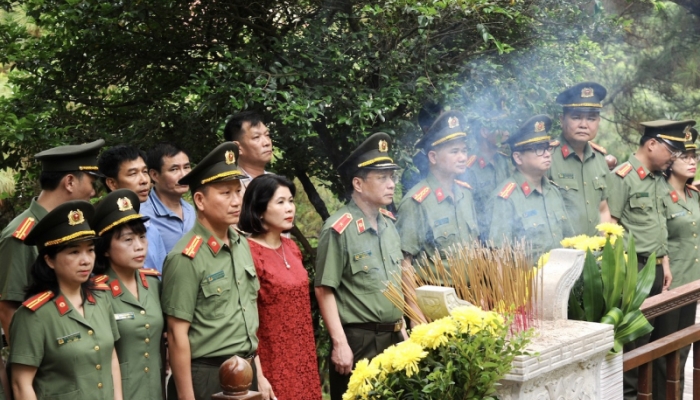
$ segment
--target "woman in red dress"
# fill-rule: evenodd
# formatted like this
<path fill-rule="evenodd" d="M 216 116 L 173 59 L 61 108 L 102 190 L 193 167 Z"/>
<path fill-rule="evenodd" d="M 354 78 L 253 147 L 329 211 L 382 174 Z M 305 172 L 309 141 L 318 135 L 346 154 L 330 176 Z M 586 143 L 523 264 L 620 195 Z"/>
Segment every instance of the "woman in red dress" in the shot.
<path fill-rule="evenodd" d="M 260 290 L 258 295 L 259 329 L 257 334 L 259 339 L 258 353 L 260 362 L 258 367 L 259 387 L 265 398 L 281 400 L 318 400 L 322 398 L 311 315 L 309 277 L 303 266 L 301 252 L 293 240 L 283 237 L 282 233 L 292 228 L 295 214 L 294 196 L 296 187 L 287 179 L 273 174 L 266 174 L 253 179 L 246 189 L 238 228 L 251 234 L 248 240 L 260 283 Z M 267 378 L 270 388 L 261 387 L 266 383 L 261 378 Z"/>

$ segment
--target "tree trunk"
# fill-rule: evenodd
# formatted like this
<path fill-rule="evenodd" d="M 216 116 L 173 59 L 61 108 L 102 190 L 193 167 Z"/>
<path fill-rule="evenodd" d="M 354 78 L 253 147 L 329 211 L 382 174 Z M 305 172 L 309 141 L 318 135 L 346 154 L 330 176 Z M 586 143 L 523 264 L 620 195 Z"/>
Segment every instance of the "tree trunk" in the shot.
<path fill-rule="evenodd" d="M 301 169 L 297 169 L 295 174 L 301 183 L 311 203 L 314 207 L 317 212 L 325 222 L 330 216 L 330 215 L 324 202 L 315 188 L 305 170 Z"/>

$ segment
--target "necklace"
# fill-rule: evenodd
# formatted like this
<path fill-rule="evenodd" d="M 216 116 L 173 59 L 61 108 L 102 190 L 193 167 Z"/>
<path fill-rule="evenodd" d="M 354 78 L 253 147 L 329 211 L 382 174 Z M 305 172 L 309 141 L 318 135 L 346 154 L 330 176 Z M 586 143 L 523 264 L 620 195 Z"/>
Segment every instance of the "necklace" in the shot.
<path fill-rule="evenodd" d="M 282 250 L 282 255 L 279 254 L 278 249 L 273 249 L 275 253 L 276 254 L 283 260 L 285 265 L 287 269 L 290 269 L 291 268 L 289 264 L 286 259 L 286 253 L 284 247 L 284 242 L 281 242 L 281 246 L 280 247 Z"/>

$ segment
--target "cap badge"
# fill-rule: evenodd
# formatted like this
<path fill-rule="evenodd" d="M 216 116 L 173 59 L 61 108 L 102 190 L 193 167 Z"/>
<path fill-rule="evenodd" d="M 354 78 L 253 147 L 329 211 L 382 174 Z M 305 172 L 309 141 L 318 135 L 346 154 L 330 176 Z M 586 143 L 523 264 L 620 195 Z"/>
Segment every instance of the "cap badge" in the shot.
<path fill-rule="evenodd" d="M 683 132 L 684 132 L 685 136 L 685 141 L 690 141 L 692 140 L 692 136 L 691 131 L 690 132 L 691 126 L 689 125 L 687 126 L 686 126 Z"/>
<path fill-rule="evenodd" d="M 75 210 L 70 212 L 68 216 L 68 225 L 73 226 L 84 223 L 85 221 L 83 213 L 81 210 Z"/>
<path fill-rule="evenodd" d="M 379 152 L 384 152 L 382 153 L 388 152 L 388 145 L 387 141 L 383 140 L 380 140 L 378 143 Z"/>
<path fill-rule="evenodd" d="M 459 126 L 459 121 L 457 117 L 450 117 L 448 120 L 448 127 L 450 128 L 454 128 Z"/>
<path fill-rule="evenodd" d="M 225 163 L 229 165 L 235 163 L 236 159 L 235 160 L 235 155 L 233 151 L 229 150 L 230 151 L 226 151 L 225 156 Z"/>
<path fill-rule="evenodd" d="M 126 197 L 125 197 L 117 199 L 117 203 L 119 211 L 123 211 L 132 210 L 133 206 L 130 199 Z"/>
<path fill-rule="evenodd" d="M 594 90 L 591 88 L 583 88 L 581 92 L 581 97 L 584 98 L 589 98 L 594 96 Z"/>
<path fill-rule="evenodd" d="M 545 123 L 542 121 L 537 121 L 534 125 L 534 132 L 541 132 L 545 131 Z"/>

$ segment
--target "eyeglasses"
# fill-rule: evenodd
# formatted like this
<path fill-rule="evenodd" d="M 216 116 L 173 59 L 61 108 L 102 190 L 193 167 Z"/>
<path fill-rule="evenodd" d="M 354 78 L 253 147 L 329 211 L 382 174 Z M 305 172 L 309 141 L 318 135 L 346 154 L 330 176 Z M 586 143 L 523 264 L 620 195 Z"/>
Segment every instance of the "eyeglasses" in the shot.
<path fill-rule="evenodd" d="M 683 155 L 683 151 L 671 149 L 671 148 L 669 145 L 662 141 L 659 142 L 662 143 L 663 143 L 665 148 L 671 154 L 672 158 L 678 158 L 682 156 Z"/>
<path fill-rule="evenodd" d="M 697 163 L 698 162 L 700 162 L 700 155 L 687 153 L 685 153 L 678 157 L 679 159 L 686 163 L 690 163 L 691 160 L 693 160 Z"/>
<path fill-rule="evenodd" d="M 532 151 L 536 154 L 535 155 L 539 157 L 544 155 L 545 151 L 552 153 L 554 147 L 549 145 L 547 142 L 546 144 L 537 146 L 533 146 L 523 147 L 521 151 Z"/>

